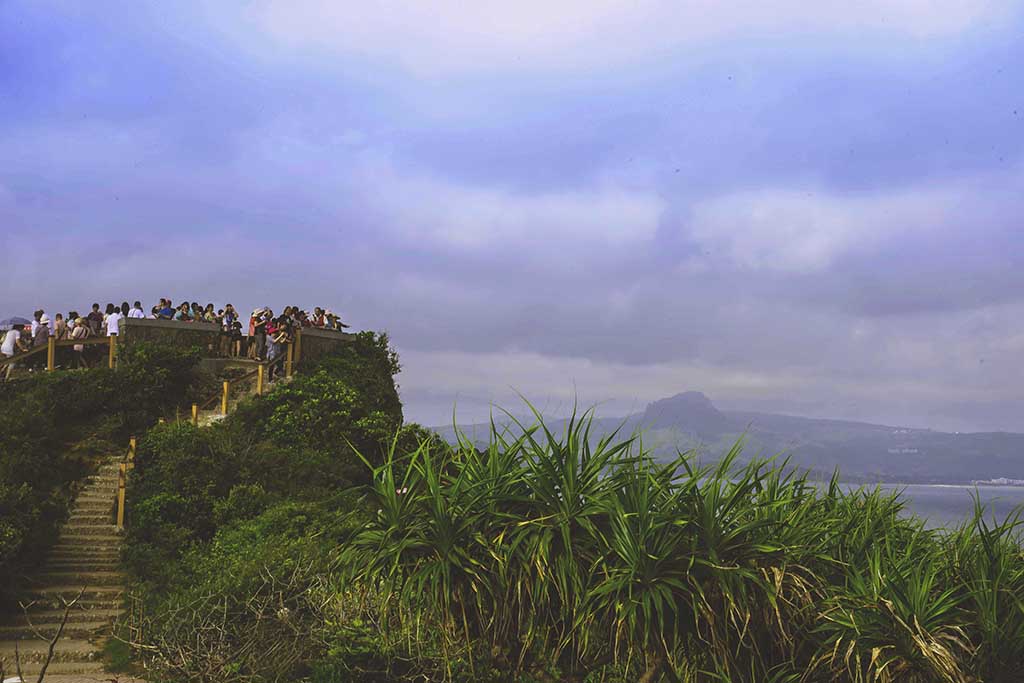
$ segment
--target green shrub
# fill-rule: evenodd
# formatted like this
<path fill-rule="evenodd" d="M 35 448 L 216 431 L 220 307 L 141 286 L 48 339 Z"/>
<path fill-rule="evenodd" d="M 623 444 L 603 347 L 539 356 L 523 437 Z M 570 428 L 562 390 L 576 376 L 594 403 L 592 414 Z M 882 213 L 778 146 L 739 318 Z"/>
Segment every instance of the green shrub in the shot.
<path fill-rule="evenodd" d="M 493 433 L 490 448 L 478 451 L 466 438 L 457 448 L 426 442 L 410 455 L 396 450 L 375 471 L 366 506 L 379 511 L 342 551 L 337 592 L 327 618 L 337 626 L 330 655 L 317 670 L 320 680 L 375 680 L 480 680 L 499 670 L 504 681 L 556 675 L 560 679 L 731 681 L 833 681 L 837 683 L 917 683 L 1019 680 L 1024 640 L 1024 558 L 1016 519 L 988 528 L 980 511 L 973 524 L 948 538 L 924 529 L 920 520 L 903 515 L 900 496 L 873 490 L 845 491 L 835 482 L 823 490 L 783 464 L 756 460 L 741 464 L 738 445 L 716 466 L 696 467 L 685 453 L 672 463 L 656 463 L 629 438 L 590 441 L 587 415 L 556 438 L 541 422 L 514 435 Z"/>
<path fill-rule="evenodd" d="M 327 593 L 333 548 L 343 543 L 365 520 L 365 515 L 351 511 L 339 511 L 330 505 L 292 502 L 270 507 L 258 516 L 224 525 L 207 546 L 195 546 L 181 558 L 177 575 L 162 593 L 153 597 L 144 626 L 149 640 L 160 653 L 150 665 L 153 669 L 175 680 L 209 683 L 256 679 L 263 681 L 293 681 L 308 673 L 310 662 L 322 657 L 326 649 L 321 608 Z"/>
<path fill-rule="evenodd" d="M 141 344 L 124 348 L 117 370 L 98 368 L 77 371 L 43 372 L 5 386 L 0 395 L 0 602 L 11 597 L 16 576 L 33 566 L 55 539 L 59 524 L 66 518 L 73 483 L 83 478 L 99 457 L 122 450 L 130 434 L 155 422 L 160 414 L 187 399 L 199 377 L 196 368 L 198 357 L 195 352 L 185 352 L 153 344 Z"/>
<path fill-rule="evenodd" d="M 234 414 L 210 427 L 196 428 L 188 423 L 170 423 L 153 427 L 139 443 L 135 468 L 129 479 L 128 540 L 126 556 L 130 570 L 158 593 L 174 578 L 175 562 L 190 546 L 209 542 L 220 526 L 252 517 L 277 500 L 323 500 L 369 477 L 354 448 L 379 462 L 401 423 L 402 416 L 391 372 L 397 371 L 397 359 L 387 346 L 386 335 L 361 334 L 354 343 L 312 365 L 288 382 L 278 383 L 267 395 L 240 402 Z M 409 426 L 400 430 L 405 444 L 423 429 Z"/>

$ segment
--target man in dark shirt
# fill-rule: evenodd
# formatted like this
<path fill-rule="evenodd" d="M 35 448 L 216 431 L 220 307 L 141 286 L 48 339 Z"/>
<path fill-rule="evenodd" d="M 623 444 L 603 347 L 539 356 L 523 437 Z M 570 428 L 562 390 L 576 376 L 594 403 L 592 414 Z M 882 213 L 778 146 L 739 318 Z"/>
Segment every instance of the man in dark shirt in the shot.
<path fill-rule="evenodd" d="M 93 336 L 99 336 L 103 323 L 103 314 L 98 303 L 94 303 L 92 306 L 92 310 L 87 317 L 87 322 L 92 332 Z"/>

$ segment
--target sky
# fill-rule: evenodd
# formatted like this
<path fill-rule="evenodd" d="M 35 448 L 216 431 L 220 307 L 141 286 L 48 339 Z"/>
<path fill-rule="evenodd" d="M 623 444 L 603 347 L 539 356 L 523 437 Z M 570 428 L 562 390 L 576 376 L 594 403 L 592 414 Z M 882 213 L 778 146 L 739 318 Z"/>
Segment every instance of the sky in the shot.
<path fill-rule="evenodd" d="M 946 430 L 1024 430 L 1024 3 L 995 0 L 723 1 L 631 0 L 366 2 L 283 0 L 197 2 L 0 0 L 0 317 L 165 297 L 246 307 L 328 306 L 358 329 L 387 330 L 401 356 L 400 389 L 407 419 L 433 425 L 485 420 L 495 405 L 521 413 L 523 396 L 555 415 L 578 403 L 615 417 L 685 390 L 703 391 L 721 408 L 852 419 Z"/>

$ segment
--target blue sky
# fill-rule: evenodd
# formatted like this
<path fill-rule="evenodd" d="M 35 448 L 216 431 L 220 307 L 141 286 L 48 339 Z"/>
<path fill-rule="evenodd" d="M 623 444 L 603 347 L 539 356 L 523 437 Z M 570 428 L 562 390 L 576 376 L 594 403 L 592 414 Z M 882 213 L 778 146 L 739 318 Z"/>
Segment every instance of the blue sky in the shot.
<path fill-rule="evenodd" d="M 911 0 L 799 3 L 633 1 L 365 3 L 258 0 L 244 3 L 66 2 L 0 0 L 0 315 L 165 296 L 246 306 L 328 305 L 358 327 L 389 330 L 404 360 L 399 380 L 408 417 L 433 425 L 450 419 L 453 404 L 467 421 L 485 417 L 492 402 L 516 407 L 515 389 L 556 413 L 578 398 L 613 416 L 683 390 L 702 390 L 721 406 L 966 430 L 1024 430 L 1024 191 L 1024 7 L 1020 3 Z"/>

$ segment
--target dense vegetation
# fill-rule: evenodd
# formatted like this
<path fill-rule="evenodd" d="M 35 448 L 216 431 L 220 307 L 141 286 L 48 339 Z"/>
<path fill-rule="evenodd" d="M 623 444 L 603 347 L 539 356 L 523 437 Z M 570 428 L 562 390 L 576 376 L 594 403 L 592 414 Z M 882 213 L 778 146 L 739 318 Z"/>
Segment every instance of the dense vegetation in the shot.
<path fill-rule="evenodd" d="M 198 353 L 149 344 L 141 344 L 123 348 L 117 371 L 101 368 L 70 372 L 38 373 L 29 378 L 6 384 L 0 394 L 0 603 L 10 596 L 17 574 L 37 562 L 41 553 L 52 544 L 60 522 L 65 518 L 74 483 L 90 470 L 97 456 L 124 450 L 128 434 L 151 425 L 161 415 L 185 403 L 199 384 Z"/>
<path fill-rule="evenodd" d="M 492 432 L 489 447 L 451 446 L 412 426 L 401 427 L 401 410 L 391 377 L 398 368 L 385 338 L 365 334 L 350 349 L 313 367 L 213 428 L 160 425 L 143 441 L 131 487 L 131 566 L 142 583 L 133 638 L 145 644 L 151 680 L 228 681 L 396 681 L 405 680 L 582 681 L 863 681 L 1007 683 L 1024 679 L 1024 559 L 1016 520 L 993 525 L 981 514 L 950 534 L 931 531 L 904 513 L 898 495 L 817 487 L 781 462 L 738 463 L 738 446 L 716 465 L 701 466 L 686 455 L 659 465 L 632 438 L 613 435 L 594 443 L 587 414 L 556 435 L 539 422 Z"/>

